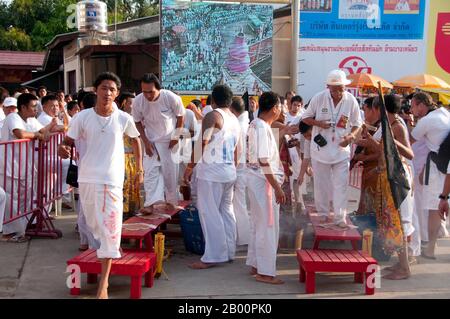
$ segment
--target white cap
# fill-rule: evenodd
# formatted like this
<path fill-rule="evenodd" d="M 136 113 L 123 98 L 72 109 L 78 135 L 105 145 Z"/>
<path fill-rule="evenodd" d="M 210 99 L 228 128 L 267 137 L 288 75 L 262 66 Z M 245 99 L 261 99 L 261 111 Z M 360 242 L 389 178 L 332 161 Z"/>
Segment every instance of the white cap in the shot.
<path fill-rule="evenodd" d="M 4 99 L 3 107 L 10 107 L 12 106 L 17 107 L 17 99 L 13 97 L 8 97 Z"/>
<path fill-rule="evenodd" d="M 329 85 L 347 85 L 351 83 L 351 80 L 348 80 L 344 71 L 340 70 L 337 69 L 332 71 L 328 74 L 326 84 Z"/>

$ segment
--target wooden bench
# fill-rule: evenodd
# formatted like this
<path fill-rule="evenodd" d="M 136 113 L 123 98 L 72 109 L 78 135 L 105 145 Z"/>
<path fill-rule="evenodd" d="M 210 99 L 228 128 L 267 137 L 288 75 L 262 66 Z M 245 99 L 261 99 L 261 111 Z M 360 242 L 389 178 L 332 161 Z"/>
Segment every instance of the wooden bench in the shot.
<path fill-rule="evenodd" d="M 362 238 L 358 230 L 353 228 L 343 229 L 338 226 L 335 226 L 328 228 L 323 227 L 319 216 L 312 206 L 307 207 L 309 217 L 313 227 L 314 233 L 314 242 L 313 249 L 319 249 L 320 242 L 323 240 L 334 241 L 350 241 L 354 250 L 358 250 L 358 243 Z M 347 216 L 347 224 L 353 226 L 351 221 Z M 330 215 L 331 218 L 334 215 Z"/>
<path fill-rule="evenodd" d="M 153 219 L 146 219 L 145 216 L 140 217 L 136 216 L 127 219 L 123 224 L 121 239 L 133 239 L 137 240 L 137 247 L 139 251 L 144 251 L 144 250 L 152 252 L 153 250 L 153 239 L 152 234 L 157 230 L 163 225 L 170 222 L 170 220 L 180 212 L 180 210 L 166 210 L 159 213 L 166 215 L 159 218 Z M 130 227 L 134 225 L 149 225 L 149 226 L 153 225 L 153 227 L 145 227 L 139 228 L 139 226 L 135 227 L 138 229 L 127 228 L 128 225 Z M 190 201 L 183 201 L 179 203 L 179 206 L 184 207 L 190 204 Z"/>
<path fill-rule="evenodd" d="M 130 298 L 135 299 L 141 298 L 142 286 L 142 276 L 145 276 L 145 287 L 152 287 L 154 279 L 154 270 L 156 262 L 156 257 L 154 253 L 146 252 L 124 251 L 121 259 L 112 259 L 111 275 L 122 275 L 131 277 L 131 281 Z M 87 250 L 78 256 L 66 262 L 69 265 L 79 265 L 81 273 L 87 273 L 87 283 L 97 283 L 97 274 L 100 274 L 102 266 L 100 261 L 97 257 L 95 250 Z M 71 288 L 71 295 L 80 295 L 80 288 Z"/>
<path fill-rule="evenodd" d="M 372 296 L 375 292 L 374 282 L 370 282 L 369 276 L 375 273 L 376 267 L 372 269 L 368 269 L 368 265 L 376 265 L 377 261 L 373 258 L 368 256 L 362 252 L 354 250 L 297 250 L 297 257 L 299 265 L 299 282 L 305 282 L 305 291 L 307 294 L 311 294 L 315 292 L 315 272 L 354 272 L 354 281 L 357 283 L 364 283 L 363 277 L 365 276 L 365 293 Z"/>

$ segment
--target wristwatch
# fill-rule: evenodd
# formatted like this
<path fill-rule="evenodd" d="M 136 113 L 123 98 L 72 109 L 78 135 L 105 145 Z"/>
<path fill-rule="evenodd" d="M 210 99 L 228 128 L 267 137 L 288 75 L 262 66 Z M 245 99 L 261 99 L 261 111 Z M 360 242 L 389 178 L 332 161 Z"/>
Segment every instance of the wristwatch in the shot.
<path fill-rule="evenodd" d="M 439 199 L 444 200 L 449 200 L 450 198 L 450 196 L 447 195 L 447 196 L 440 194 L 439 197 Z"/>

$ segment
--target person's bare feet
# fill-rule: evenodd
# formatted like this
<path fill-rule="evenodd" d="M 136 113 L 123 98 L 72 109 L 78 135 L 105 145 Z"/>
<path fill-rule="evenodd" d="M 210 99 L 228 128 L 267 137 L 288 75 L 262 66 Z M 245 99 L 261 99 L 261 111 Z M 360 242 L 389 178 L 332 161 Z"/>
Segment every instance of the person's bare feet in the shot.
<path fill-rule="evenodd" d="M 391 273 L 384 276 L 383 277 L 384 279 L 393 280 L 401 280 L 408 279 L 410 276 L 411 275 L 409 271 L 405 271 L 401 269 L 396 269 L 398 270 L 394 271 Z"/>
<path fill-rule="evenodd" d="M 258 274 L 256 274 L 255 278 L 257 281 L 269 284 L 279 285 L 280 284 L 284 284 L 284 281 L 278 278 L 271 276 L 264 275 Z"/>
<path fill-rule="evenodd" d="M 171 203 L 166 203 L 166 207 L 164 207 L 168 210 L 175 210 L 177 211 L 185 209 L 181 206 L 176 205 Z"/>
<path fill-rule="evenodd" d="M 251 272 L 249 272 L 251 276 L 253 276 L 257 275 L 257 268 L 253 267 L 252 266 L 250 271 Z"/>
<path fill-rule="evenodd" d="M 89 249 L 89 246 L 86 244 L 81 245 L 79 247 L 79 251 L 85 251 Z"/>
<path fill-rule="evenodd" d="M 382 270 L 391 271 L 396 271 L 400 269 L 400 263 L 397 263 L 393 265 L 385 268 Z"/>
<path fill-rule="evenodd" d="M 109 299 L 108 292 L 108 285 L 104 285 L 103 287 L 100 285 L 97 292 L 97 299 Z"/>
<path fill-rule="evenodd" d="M 192 269 L 206 269 L 211 268 L 217 265 L 214 263 L 204 263 L 200 261 L 191 264 L 188 266 Z"/>
<path fill-rule="evenodd" d="M 151 206 L 145 207 L 139 210 L 139 213 L 143 215 L 148 215 L 152 214 L 154 209 L 153 205 Z"/>

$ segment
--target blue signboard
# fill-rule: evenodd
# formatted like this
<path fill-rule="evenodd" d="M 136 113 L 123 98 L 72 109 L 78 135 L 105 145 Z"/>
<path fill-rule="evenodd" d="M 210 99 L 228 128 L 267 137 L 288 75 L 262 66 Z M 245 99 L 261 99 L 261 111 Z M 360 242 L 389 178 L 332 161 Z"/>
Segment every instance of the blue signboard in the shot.
<path fill-rule="evenodd" d="M 301 0 L 300 17 L 300 38 L 323 39 L 383 39 L 400 40 L 423 39 L 424 33 L 425 0 L 305 0 Z"/>

